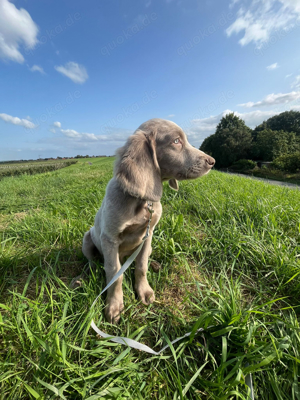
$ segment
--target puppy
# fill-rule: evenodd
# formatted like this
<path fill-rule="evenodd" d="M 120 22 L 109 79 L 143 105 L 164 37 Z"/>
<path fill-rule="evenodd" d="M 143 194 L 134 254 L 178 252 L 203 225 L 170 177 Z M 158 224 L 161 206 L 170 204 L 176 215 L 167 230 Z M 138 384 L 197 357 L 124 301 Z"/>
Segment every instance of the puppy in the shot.
<path fill-rule="evenodd" d="M 154 293 L 147 280 L 148 259 L 152 251 L 151 242 L 154 229 L 162 214 L 162 207 L 160 201 L 163 189 L 162 182 L 168 180 L 170 185 L 173 189 L 178 190 L 178 181 L 197 178 L 208 173 L 215 164 L 216 160 L 190 145 L 185 134 L 181 128 L 173 122 L 161 119 L 151 119 L 141 125 L 127 141 L 125 145 L 117 151 L 117 157 L 114 170 L 114 176 L 108 184 L 101 207 L 96 215 L 94 226 L 84 235 L 82 250 L 92 266 L 101 256 L 104 260 L 107 284 L 120 269 L 124 258 L 131 255 L 140 244 L 145 235 L 150 216 L 148 202 L 152 203 L 153 213 L 150 226 L 149 236 L 145 241 L 142 249 L 136 259 L 135 274 L 135 289 L 141 301 L 147 305 L 153 302 L 155 298 Z M 106 319 L 112 323 L 118 322 L 123 307 L 122 276 L 107 291 Z"/>

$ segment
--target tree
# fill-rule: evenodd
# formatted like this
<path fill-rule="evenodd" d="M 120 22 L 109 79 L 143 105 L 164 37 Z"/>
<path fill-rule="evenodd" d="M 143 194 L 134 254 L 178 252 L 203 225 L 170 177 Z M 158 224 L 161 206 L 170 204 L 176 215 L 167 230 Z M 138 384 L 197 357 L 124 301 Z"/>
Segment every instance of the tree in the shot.
<path fill-rule="evenodd" d="M 274 167 L 283 171 L 287 171 L 292 173 L 296 173 L 299 169 L 300 172 L 300 152 L 296 152 L 288 155 L 284 155 L 277 158 L 272 163 Z"/>
<path fill-rule="evenodd" d="M 251 152 L 254 159 L 265 161 L 271 161 L 280 156 L 286 154 L 291 154 L 297 151 L 300 151 L 300 138 L 298 138 L 294 132 L 286 132 L 282 130 L 278 131 L 274 131 L 268 128 L 257 132 L 256 140 L 253 144 Z"/>
<path fill-rule="evenodd" d="M 215 133 L 204 140 L 200 148 L 203 151 L 212 156 L 216 159 L 216 164 L 218 168 L 228 167 L 238 160 L 248 158 L 251 146 L 252 139 L 251 130 L 250 128 L 246 126 L 244 121 L 232 113 L 223 117 L 217 127 Z"/>
<path fill-rule="evenodd" d="M 298 136 L 300 136 L 300 112 L 291 110 L 292 111 L 287 111 L 274 116 L 265 121 L 254 129 L 254 138 L 256 137 L 258 132 L 263 130 L 267 128 L 276 131 L 294 132 Z"/>

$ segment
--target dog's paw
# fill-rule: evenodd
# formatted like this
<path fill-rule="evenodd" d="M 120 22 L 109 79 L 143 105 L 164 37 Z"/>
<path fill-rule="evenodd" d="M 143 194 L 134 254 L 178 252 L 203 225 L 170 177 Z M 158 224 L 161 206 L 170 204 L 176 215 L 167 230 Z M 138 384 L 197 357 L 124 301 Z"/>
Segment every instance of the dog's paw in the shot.
<path fill-rule="evenodd" d="M 106 305 L 105 312 L 106 319 L 109 323 L 116 324 L 119 322 L 121 312 L 122 312 L 124 308 L 123 299 L 119 299 L 113 298 L 109 300 L 108 300 Z"/>
<path fill-rule="evenodd" d="M 142 302 L 143 304 L 148 305 L 154 302 L 155 300 L 155 295 L 153 290 L 148 283 L 144 282 L 144 283 L 137 286 L 136 285 L 136 290 L 139 298 Z"/>

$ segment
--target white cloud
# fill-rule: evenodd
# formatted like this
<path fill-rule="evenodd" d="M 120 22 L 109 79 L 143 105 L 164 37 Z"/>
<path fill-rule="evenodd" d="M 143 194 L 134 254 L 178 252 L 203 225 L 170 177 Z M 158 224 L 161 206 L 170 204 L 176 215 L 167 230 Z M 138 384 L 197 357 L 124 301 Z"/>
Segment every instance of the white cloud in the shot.
<path fill-rule="evenodd" d="M 61 128 L 61 123 L 57 121 L 53 123 L 53 126 L 59 128 Z"/>
<path fill-rule="evenodd" d="M 85 67 L 74 62 L 69 62 L 62 66 L 55 66 L 55 69 L 59 72 L 71 79 L 73 82 L 81 84 L 85 82 L 88 78 L 88 75 L 86 70 Z"/>
<path fill-rule="evenodd" d="M 297 75 L 295 79 L 291 86 L 293 88 L 300 88 L 300 75 Z"/>
<path fill-rule="evenodd" d="M 175 116 L 175 114 L 171 114 L 166 117 L 171 118 Z"/>
<path fill-rule="evenodd" d="M 81 134 L 74 130 L 70 129 L 61 129 L 61 132 L 66 136 L 74 138 L 78 138 L 82 137 L 82 134 Z"/>
<path fill-rule="evenodd" d="M 11 60 L 20 63 L 24 63 L 24 58 L 19 49 L 21 44 L 28 48 L 32 49 L 37 43 L 38 26 L 36 24 L 32 19 L 29 13 L 24 8 L 17 9 L 15 5 L 7 0 L 0 0 L 0 58 Z"/>
<path fill-rule="evenodd" d="M 77 141 L 88 142 L 94 141 L 103 142 L 124 142 L 131 133 L 132 135 L 132 131 L 124 130 L 121 131 L 121 133 L 115 133 L 111 134 L 108 132 L 104 135 L 96 135 L 93 133 L 80 133 L 72 129 L 60 129 L 63 134 L 63 135 L 69 138 L 76 139 Z"/>
<path fill-rule="evenodd" d="M 240 106 L 250 108 L 254 107 L 258 107 L 271 106 L 281 104 L 286 104 L 296 100 L 300 98 L 300 91 L 294 91 L 292 92 L 286 93 L 270 94 L 266 96 L 263 100 L 256 102 L 249 102 L 241 104 L 238 105 Z"/>
<path fill-rule="evenodd" d="M 40 74 L 45 74 L 45 73 L 42 67 L 41 67 L 37 65 L 33 65 L 30 69 L 29 67 L 30 71 L 34 72 L 36 71 L 42 73 Z"/>
<path fill-rule="evenodd" d="M 49 131 L 55 134 L 56 132 L 55 128 L 50 128 Z"/>
<path fill-rule="evenodd" d="M 271 70 L 277 69 L 279 66 L 277 62 L 275 63 L 274 63 L 266 67 L 266 69 Z"/>
<path fill-rule="evenodd" d="M 292 76 L 294 74 L 290 73 L 292 74 L 288 74 L 285 76 L 285 80 L 286 79 Z"/>
<path fill-rule="evenodd" d="M 217 125 L 222 117 L 232 112 L 231 110 L 225 110 L 224 112 L 218 115 L 212 116 L 206 118 L 196 119 L 192 120 L 192 126 L 191 131 L 194 132 L 204 132 L 210 134 L 214 133 L 215 130 Z"/>
<path fill-rule="evenodd" d="M 256 110 L 257 111 L 253 111 L 246 113 L 242 113 L 234 112 L 235 116 L 236 115 L 245 121 L 246 125 L 250 127 L 250 128 L 254 128 L 265 120 L 273 116 L 278 114 L 283 111 L 276 111 L 272 110 L 268 111 L 264 111 Z"/>
<path fill-rule="evenodd" d="M 80 133 L 74 130 L 70 129 L 61 129 L 61 132 L 66 136 L 72 138 L 74 138 L 87 141 L 95 141 L 99 140 L 95 134 L 91 133 Z"/>
<path fill-rule="evenodd" d="M 238 42 L 243 46 L 252 42 L 259 48 L 266 42 L 269 40 L 272 34 L 279 30 L 287 31 L 294 27 L 295 23 L 300 20 L 300 4 L 299 0 L 268 0 L 264 1 L 250 0 L 243 0 L 237 13 L 236 20 L 226 29 L 226 33 L 229 38 L 233 33 L 238 34 L 242 32 L 243 36 Z"/>
<path fill-rule="evenodd" d="M 11 123 L 15 125 L 19 125 L 29 129 L 32 129 L 37 128 L 37 125 L 26 119 L 21 119 L 17 117 L 14 117 L 4 113 L 1 113 L 0 116 L 1 119 L 8 123 Z"/>

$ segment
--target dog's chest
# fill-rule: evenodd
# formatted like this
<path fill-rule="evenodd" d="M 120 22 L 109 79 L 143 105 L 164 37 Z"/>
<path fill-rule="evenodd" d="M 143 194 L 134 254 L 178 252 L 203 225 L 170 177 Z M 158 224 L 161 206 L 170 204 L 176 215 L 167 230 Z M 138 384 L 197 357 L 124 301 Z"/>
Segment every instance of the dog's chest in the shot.
<path fill-rule="evenodd" d="M 144 233 L 145 233 L 150 217 L 150 212 L 149 212 L 147 204 L 143 204 L 141 207 L 140 205 L 136 208 L 134 217 L 127 223 L 123 231 L 121 232 L 120 237 L 136 236 L 138 237 Z M 155 213 L 154 211 L 153 216 L 154 218 Z"/>

